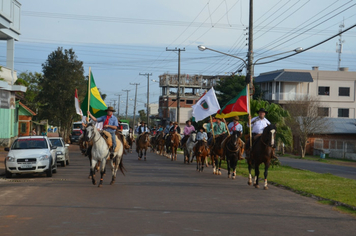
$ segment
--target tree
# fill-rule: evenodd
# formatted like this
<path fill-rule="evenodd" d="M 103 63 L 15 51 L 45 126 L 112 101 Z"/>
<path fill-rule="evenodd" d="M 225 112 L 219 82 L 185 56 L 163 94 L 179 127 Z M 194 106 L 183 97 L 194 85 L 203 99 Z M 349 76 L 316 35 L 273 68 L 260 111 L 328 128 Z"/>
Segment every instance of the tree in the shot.
<path fill-rule="evenodd" d="M 306 149 L 308 138 L 312 135 L 316 133 L 324 133 L 327 129 L 329 125 L 327 121 L 323 117 L 319 116 L 318 111 L 319 106 L 320 108 L 320 103 L 318 99 L 305 96 L 305 97 L 299 99 L 294 101 L 291 101 L 285 105 L 290 114 L 290 119 L 287 120 L 288 127 L 291 127 L 294 136 L 298 137 L 299 139 L 301 151 L 301 157 L 304 158 L 306 153 Z"/>
<path fill-rule="evenodd" d="M 42 64 L 43 76 L 39 81 L 39 85 L 42 89 L 38 92 L 38 101 L 42 103 L 42 107 L 45 112 L 39 114 L 40 118 L 47 118 L 51 124 L 61 127 L 61 134 L 64 138 L 68 138 L 73 118 L 77 116 L 74 107 L 74 92 L 76 88 L 84 95 L 86 91 L 87 84 L 84 75 L 83 62 L 78 60 L 73 49 L 64 49 L 59 46 L 56 50 L 50 53 L 45 63 Z"/>
<path fill-rule="evenodd" d="M 145 110 L 141 109 L 143 110 L 139 110 L 138 112 L 140 117 L 140 120 L 146 122 L 147 118 L 147 116 Z"/>
<path fill-rule="evenodd" d="M 35 72 L 34 73 L 30 72 L 22 72 L 20 75 L 19 73 L 18 80 L 14 83 L 18 85 L 23 85 L 27 87 L 26 93 L 24 95 L 25 100 L 25 104 L 31 109 L 37 113 L 42 111 L 39 110 L 40 106 L 41 108 L 41 104 L 38 100 L 37 97 L 38 93 L 42 90 L 42 88 L 39 84 L 39 82 L 43 79 L 43 75 L 41 73 Z"/>

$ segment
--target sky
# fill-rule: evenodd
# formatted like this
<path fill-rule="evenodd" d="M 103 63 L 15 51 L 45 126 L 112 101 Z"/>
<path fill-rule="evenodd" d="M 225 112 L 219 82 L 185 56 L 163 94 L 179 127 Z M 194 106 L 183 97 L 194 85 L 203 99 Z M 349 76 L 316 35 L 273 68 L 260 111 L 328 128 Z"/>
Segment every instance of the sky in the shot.
<path fill-rule="evenodd" d="M 58 47 L 73 48 L 79 60 L 83 61 L 86 75 L 91 67 L 98 88 L 108 95 L 106 101 L 108 105 L 119 98 L 114 94 L 122 94 L 120 108 L 121 115 L 125 110 L 127 93 L 122 90 L 129 90 L 129 116 L 133 113 L 133 100 L 135 92 L 135 86 L 129 83 L 139 83 L 137 110 L 144 109 L 147 95 L 147 78 L 138 73 L 152 73 L 150 79 L 150 103 L 157 103 L 160 93 L 158 83 L 151 80 L 158 80 L 158 76 L 164 73 L 178 73 L 178 53 L 165 50 L 177 48 L 185 49 L 181 54 L 181 74 L 228 75 L 238 70 L 242 64 L 238 59 L 209 51 L 199 51 L 197 46 L 201 45 L 243 58 L 247 56 L 249 4 L 248 0 L 182 0 L 178 1 L 156 0 L 69 0 L 53 1 L 33 0 L 29 1 L 19 0 L 21 4 L 21 31 L 20 40 L 15 43 L 15 69 L 19 72 L 42 72 L 42 66 L 49 54 Z M 351 0 L 254 0 L 254 61 L 260 58 L 289 51 L 299 47 L 308 48 L 338 33 L 341 25 L 344 21 L 344 29 L 356 24 L 356 2 Z M 255 66 L 255 75 L 265 72 L 281 69 L 309 69 L 313 66 L 319 66 L 319 70 L 337 70 L 338 56 L 336 52 L 338 37 L 308 51 L 278 62 Z M 356 72 L 356 27 L 342 34 L 343 46 L 340 65 Z M 6 65 L 6 42 L 0 42 L 0 65 Z M 261 61 L 268 61 L 279 57 L 272 57 Z"/>

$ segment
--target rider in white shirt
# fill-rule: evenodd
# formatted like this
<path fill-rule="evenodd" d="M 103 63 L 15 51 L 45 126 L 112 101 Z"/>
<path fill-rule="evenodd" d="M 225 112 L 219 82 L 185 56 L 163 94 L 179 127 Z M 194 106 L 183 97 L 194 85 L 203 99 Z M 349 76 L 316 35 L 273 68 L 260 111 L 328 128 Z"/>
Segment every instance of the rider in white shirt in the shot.
<path fill-rule="evenodd" d="M 265 127 L 266 127 L 271 124 L 270 123 L 265 117 L 265 115 L 269 112 L 266 112 L 264 108 L 260 108 L 258 112 L 259 116 L 255 117 L 251 119 L 252 135 L 254 137 L 259 134 L 262 134 Z"/>

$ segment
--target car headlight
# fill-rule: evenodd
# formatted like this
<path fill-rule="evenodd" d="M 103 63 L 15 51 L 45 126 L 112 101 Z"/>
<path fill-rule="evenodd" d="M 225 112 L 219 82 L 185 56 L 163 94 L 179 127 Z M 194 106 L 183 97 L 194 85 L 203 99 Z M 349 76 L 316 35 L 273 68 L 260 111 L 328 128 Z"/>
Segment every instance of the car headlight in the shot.
<path fill-rule="evenodd" d="M 62 155 L 64 154 L 60 151 L 57 151 L 56 154 L 58 155 Z"/>
<path fill-rule="evenodd" d="M 15 157 L 9 156 L 7 156 L 6 159 L 8 162 L 15 162 L 16 161 Z"/>
<path fill-rule="evenodd" d="M 39 161 L 44 161 L 49 160 L 49 155 L 42 155 L 41 157 L 40 155 Z"/>

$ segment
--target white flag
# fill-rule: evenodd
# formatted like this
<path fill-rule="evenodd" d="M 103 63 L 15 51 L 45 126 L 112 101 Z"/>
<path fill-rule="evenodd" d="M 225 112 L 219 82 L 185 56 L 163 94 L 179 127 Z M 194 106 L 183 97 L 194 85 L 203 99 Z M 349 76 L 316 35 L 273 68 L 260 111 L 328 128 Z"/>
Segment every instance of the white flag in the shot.
<path fill-rule="evenodd" d="M 75 103 L 76 113 L 79 115 L 83 116 L 82 110 L 80 109 L 78 97 L 77 92 L 77 88 L 75 91 Z"/>
<path fill-rule="evenodd" d="M 200 98 L 196 104 L 192 106 L 193 110 L 193 116 L 195 117 L 195 121 L 197 122 L 204 119 L 209 116 L 216 113 L 220 108 L 219 104 L 216 97 L 215 91 L 212 87 L 204 96 Z"/>

